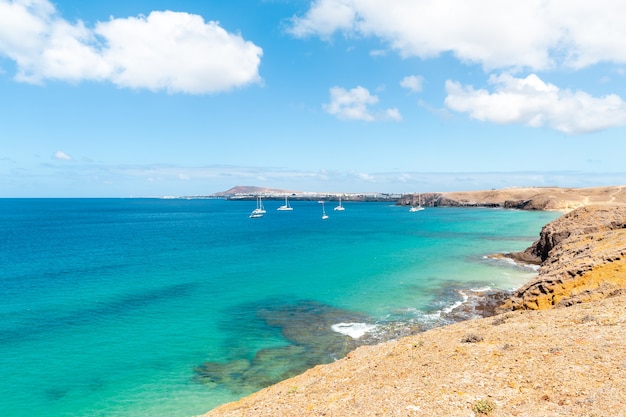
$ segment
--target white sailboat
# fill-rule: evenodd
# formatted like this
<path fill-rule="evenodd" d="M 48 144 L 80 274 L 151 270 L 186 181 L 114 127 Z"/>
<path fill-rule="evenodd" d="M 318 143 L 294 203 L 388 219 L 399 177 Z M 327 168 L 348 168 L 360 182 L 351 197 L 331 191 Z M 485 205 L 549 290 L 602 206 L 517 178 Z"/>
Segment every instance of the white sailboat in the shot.
<path fill-rule="evenodd" d="M 326 214 L 324 206 L 324 201 L 320 201 L 320 202 L 322 205 L 322 220 L 325 220 L 329 218 L 330 217 Z"/>
<path fill-rule="evenodd" d="M 277 208 L 277 210 L 282 211 L 292 211 L 293 209 L 289 204 L 287 195 L 286 197 L 285 195 L 285 204 Z"/>
<path fill-rule="evenodd" d="M 259 195 L 257 203 L 258 205 L 257 209 L 260 213 L 264 214 L 266 213 L 266 209 L 265 211 L 262 201 L 262 199 Z"/>
<path fill-rule="evenodd" d="M 342 205 L 342 201 L 340 196 L 339 199 L 339 205 L 334 208 L 335 211 L 344 211 L 345 209 Z"/>
<path fill-rule="evenodd" d="M 258 218 L 263 217 L 263 216 L 266 212 L 266 211 L 263 207 L 262 201 L 261 196 L 257 197 L 257 206 L 251 213 L 249 217 L 252 218 Z"/>
<path fill-rule="evenodd" d="M 416 206 L 412 206 L 409 211 L 411 212 L 415 212 L 424 210 L 424 207 L 421 206 L 421 194 L 418 194 L 418 205 Z"/>

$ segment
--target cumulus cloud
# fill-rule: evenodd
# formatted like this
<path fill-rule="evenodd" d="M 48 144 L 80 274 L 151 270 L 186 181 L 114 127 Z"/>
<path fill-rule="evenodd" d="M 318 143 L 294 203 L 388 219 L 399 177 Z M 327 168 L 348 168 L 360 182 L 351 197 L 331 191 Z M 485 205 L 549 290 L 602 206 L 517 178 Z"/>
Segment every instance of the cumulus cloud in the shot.
<path fill-rule="evenodd" d="M 53 155 L 53 158 L 57 160 L 69 161 L 73 159 L 72 157 L 64 152 L 59 150 L 60 151 L 56 151 Z"/>
<path fill-rule="evenodd" d="M 103 58 L 114 66 L 114 71 L 110 78 L 118 85 L 132 87 L 143 87 L 155 90 L 164 88 L 169 90 L 196 93 L 214 92 L 245 84 L 259 80 L 258 67 L 260 63 L 261 49 L 237 35 L 230 34 L 219 26 L 218 22 L 205 22 L 201 16 L 165 11 L 167 12 L 153 12 L 147 17 L 116 19 L 97 25 L 95 32 L 106 39 L 108 47 L 103 51 Z"/>
<path fill-rule="evenodd" d="M 349 91 L 341 87 L 332 87 L 330 90 L 330 103 L 324 105 L 324 109 L 330 114 L 335 116 L 342 120 L 359 120 L 368 121 L 393 120 L 398 121 L 402 119 L 400 112 L 395 108 L 386 109 L 380 112 L 373 112 L 371 106 L 376 105 L 379 100 L 377 96 L 370 94 L 369 90 L 361 86 L 357 86 Z"/>
<path fill-rule="evenodd" d="M 407 76 L 403 78 L 400 82 L 400 86 L 404 88 L 409 90 L 410 92 L 417 93 L 422 91 L 424 78 L 418 75 L 410 75 L 412 76 Z"/>
<path fill-rule="evenodd" d="M 444 104 L 450 109 L 458 112 L 467 113 L 474 119 L 504 124 L 519 123 L 534 127 L 545 127 L 571 134 L 586 133 L 626 124 L 626 104 L 619 96 L 612 94 L 600 97 L 594 97 L 585 92 L 560 89 L 555 85 L 545 82 L 533 74 L 525 78 L 516 78 L 508 74 L 504 74 L 497 76 L 490 76 L 489 83 L 494 87 L 492 92 L 485 89 L 475 89 L 471 86 L 463 86 L 458 82 L 446 81 L 447 96 Z"/>
<path fill-rule="evenodd" d="M 237 34 L 229 33 L 214 21 L 205 22 L 201 16 L 181 12 L 155 11 L 146 16 L 119 18 L 97 23 L 94 28 L 88 28 L 80 21 L 73 23 L 64 20 L 48 0 L 0 0 L 0 53 L 15 61 L 17 69 L 16 80 L 31 83 L 39 83 L 51 79 L 77 82 L 84 80 L 109 81 L 120 87 L 149 89 L 154 91 L 163 90 L 173 93 L 204 94 L 224 91 L 261 81 L 258 70 L 263 52 L 261 48 Z"/>
<path fill-rule="evenodd" d="M 574 68 L 580 68 L 604 61 L 626 63 L 626 25 L 622 22 L 626 11 L 626 3 L 621 0 L 599 0 L 595 2 L 565 2 L 558 0 L 480 0 L 471 2 L 459 0 L 417 1 L 409 0 L 315 0 L 305 14 L 291 18 L 290 32 L 297 37 L 317 36 L 329 39 L 336 31 L 351 36 L 374 36 L 386 41 L 388 45 L 402 55 L 430 58 L 449 51 L 462 61 L 482 64 L 486 69 L 521 67 L 536 71 L 562 65 Z"/>
<path fill-rule="evenodd" d="M 311 8 L 304 17 L 293 16 L 290 32 L 297 37 L 303 37 L 314 34 L 324 38 L 328 38 L 335 32 L 339 30 L 351 31 L 354 27 L 358 11 L 351 0 L 337 0 L 325 1 L 323 0 L 314 2 Z"/>

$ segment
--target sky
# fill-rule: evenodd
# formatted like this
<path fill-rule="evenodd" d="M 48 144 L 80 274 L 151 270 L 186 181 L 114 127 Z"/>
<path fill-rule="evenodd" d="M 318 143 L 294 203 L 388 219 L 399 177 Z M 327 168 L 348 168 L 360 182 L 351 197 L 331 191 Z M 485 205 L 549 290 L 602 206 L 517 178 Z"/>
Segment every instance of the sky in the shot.
<path fill-rule="evenodd" d="M 626 184 L 626 3 L 622 0 L 315 0 L 148 0 L 92 2 L 81 0 L 0 0 L 0 197 L 146 197 L 206 195 L 242 185 L 301 191 L 414 193 L 536 186 L 585 187 Z"/>

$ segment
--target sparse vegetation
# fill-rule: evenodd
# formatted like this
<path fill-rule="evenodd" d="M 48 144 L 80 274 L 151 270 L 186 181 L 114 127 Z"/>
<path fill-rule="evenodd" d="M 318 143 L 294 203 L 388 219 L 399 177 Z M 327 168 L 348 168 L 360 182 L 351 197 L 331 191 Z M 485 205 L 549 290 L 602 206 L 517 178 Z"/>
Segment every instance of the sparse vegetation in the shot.
<path fill-rule="evenodd" d="M 488 415 L 495 409 L 495 405 L 492 401 L 483 399 L 477 401 L 473 404 L 472 409 L 476 415 Z"/>
<path fill-rule="evenodd" d="M 498 316 L 492 321 L 492 325 L 496 326 L 499 325 L 504 324 L 506 321 L 506 317 L 504 316 Z"/>
<path fill-rule="evenodd" d="M 469 334 L 468 334 L 460 341 L 463 343 L 475 343 L 483 341 L 484 339 L 482 336 L 471 333 Z"/>
<path fill-rule="evenodd" d="M 588 314 L 581 318 L 580 321 L 582 323 L 595 322 L 596 320 L 597 319 L 593 316 Z"/>

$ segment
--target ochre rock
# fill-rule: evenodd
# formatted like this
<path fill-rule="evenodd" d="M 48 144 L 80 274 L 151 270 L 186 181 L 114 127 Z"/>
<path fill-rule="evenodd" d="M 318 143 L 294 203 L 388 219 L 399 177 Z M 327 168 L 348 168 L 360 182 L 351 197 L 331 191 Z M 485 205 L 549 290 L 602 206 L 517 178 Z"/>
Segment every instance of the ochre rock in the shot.
<path fill-rule="evenodd" d="M 523 309 L 544 309 L 600 299 L 626 292 L 626 206 L 583 206 L 550 223 L 542 229 L 539 240 L 524 252 L 511 256 L 519 260 L 528 261 L 538 260 L 541 264 L 538 277 L 515 292 L 497 311 L 500 312 Z"/>

